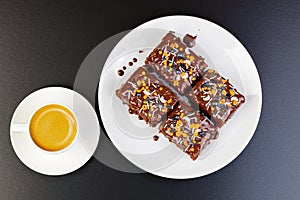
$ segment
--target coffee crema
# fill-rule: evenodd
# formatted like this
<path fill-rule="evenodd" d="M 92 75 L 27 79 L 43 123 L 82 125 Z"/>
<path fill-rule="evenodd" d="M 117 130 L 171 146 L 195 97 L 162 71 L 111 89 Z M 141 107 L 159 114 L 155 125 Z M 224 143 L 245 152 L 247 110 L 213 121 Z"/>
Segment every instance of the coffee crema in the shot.
<path fill-rule="evenodd" d="M 77 124 L 76 119 L 73 113 L 67 108 L 61 105 L 55 104 L 50 104 L 41 108 L 36 111 L 31 119 L 29 127 L 30 134 L 32 139 L 37 146 L 44 150 L 53 152 L 54 151 L 59 151 L 64 149 L 70 145 L 76 137 L 77 131 Z"/>

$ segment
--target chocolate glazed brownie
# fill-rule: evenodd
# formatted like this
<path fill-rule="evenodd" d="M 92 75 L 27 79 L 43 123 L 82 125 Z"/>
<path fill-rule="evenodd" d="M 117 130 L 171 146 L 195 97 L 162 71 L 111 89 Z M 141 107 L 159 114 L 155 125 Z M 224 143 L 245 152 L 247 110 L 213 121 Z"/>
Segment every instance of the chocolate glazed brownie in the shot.
<path fill-rule="evenodd" d="M 245 97 L 234 88 L 229 82 L 229 80 L 223 77 L 216 71 L 210 68 L 203 77 L 187 95 L 191 100 L 199 105 L 201 109 L 207 112 L 217 123 L 219 127 L 222 127 L 227 121 L 235 112 L 245 101 Z"/>
<path fill-rule="evenodd" d="M 146 67 L 139 67 L 121 87 L 121 88 L 116 91 L 116 95 L 122 100 L 123 104 L 127 104 L 129 108 L 129 113 L 138 115 L 140 117 L 144 120 L 151 126 L 155 126 L 159 123 L 169 110 L 173 108 L 176 103 L 178 99 L 177 95 L 174 93 L 154 76 L 147 71 Z"/>
<path fill-rule="evenodd" d="M 160 76 L 179 92 L 178 93 L 182 95 L 191 89 L 194 85 L 201 77 L 204 71 L 207 67 L 207 65 L 202 57 L 197 55 L 184 44 L 179 37 L 175 37 L 174 32 L 170 32 L 165 36 L 164 36 L 161 42 L 150 54 L 146 59 L 145 63 L 150 65 L 156 73 Z"/>
<path fill-rule="evenodd" d="M 183 101 L 179 101 L 176 105 L 172 112 L 168 114 L 167 119 L 161 124 L 159 128 L 160 132 L 164 134 L 169 140 L 171 142 L 175 144 L 183 151 L 188 154 L 193 160 L 197 159 L 202 150 L 209 144 L 211 139 L 215 139 L 218 134 L 217 128 L 213 122 L 209 118 L 204 115 L 202 115 L 197 105 L 196 107 L 190 105 Z"/>

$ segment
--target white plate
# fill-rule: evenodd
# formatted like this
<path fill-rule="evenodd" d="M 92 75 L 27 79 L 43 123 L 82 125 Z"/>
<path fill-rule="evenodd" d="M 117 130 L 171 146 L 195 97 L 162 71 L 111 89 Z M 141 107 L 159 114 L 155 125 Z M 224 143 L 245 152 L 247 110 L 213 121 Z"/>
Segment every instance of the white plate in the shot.
<path fill-rule="evenodd" d="M 76 117 L 78 125 L 78 133 L 76 141 L 65 151 L 55 154 L 51 154 L 42 151 L 36 147 L 26 133 L 14 132 L 10 127 L 10 135 L 13 148 L 18 157 L 26 166 L 35 171 L 47 175 L 63 175 L 74 171 L 81 167 L 90 159 L 97 147 L 100 135 L 100 129 L 97 116 L 93 108 L 86 99 L 76 92 L 69 89 L 58 87 L 50 87 L 35 91 L 23 100 L 16 109 L 11 120 L 11 124 L 23 124 L 28 123 L 33 112 L 45 105 L 55 103 L 64 105 L 72 110 Z"/>
<path fill-rule="evenodd" d="M 104 126 L 110 138 L 119 151 L 130 161 L 142 169 L 156 175 L 164 177 L 180 179 L 200 177 L 215 172 L 228 164 L 237 157 L 248 144 L 254 133 L 258 123 L 260 115 L 262 103 L 262 94 L 259 76 L 253 60 L 245 48 L 236 38 L 223 28 L 213 23 L 203 19 L 187 16 L 169 16 L 150 21 L 138 27 L 125 36 L 113 49 L 106 62 L 101 75 L 98 94 L 99 98 L 99 107 Z M 138 58 L 138 62 L 135 66 L 142 65 L 145 58 L 149 53 L 160 41 L 163 36 L 171 30 L 182 35 L 188 34 L 197 35 L 197 46 L 192 49 L 197 53 L 205 57 L 209 66 L 218 70 L 224 77 L 229 78 L 231 82 L 245 97 L 246 101 L 227 124 L 220 131 L 220 135 L 218 140 L 209 145 L 197 161 L 193 161 L 161 135 L 157 142 L 153 141 L 152 136 L 158 133 L 157 128 L 149 128 L 143 121 L 139 121 L 136 116 L 130 116 L 127 111 L 127 106 L 123 105 L 120 100 L 116 97 L 115 92 L 137 67 L 127 67 L 126 74 L 122 77 L 118 76 L 117 72 L 122 66 L 127 64 L 134 57 Z M 138 53 L 139 50 L 144 50 L 142 54 Z"/>

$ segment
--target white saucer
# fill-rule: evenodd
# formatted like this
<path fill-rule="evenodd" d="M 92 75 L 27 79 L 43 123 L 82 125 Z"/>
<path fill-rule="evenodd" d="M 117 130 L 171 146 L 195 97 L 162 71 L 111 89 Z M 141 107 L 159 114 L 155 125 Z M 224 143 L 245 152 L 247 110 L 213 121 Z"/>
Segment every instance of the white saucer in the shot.
<path fill-rule="evenodd" d="M 203 176 L 214 172 L 222 168 L 231 162 L 240 154 L 250 141 L 254 133 L 258 123 L 260 115 L 262 103 L 262 94 L 259 76 L 255 65 L 251 57 L 243 45 L 231 34 L 220 26 L 206 20 L 199 18 L 187 16 L 169 16 L 152 20 L 141 25 L 130 32 L 119 42 L 111 52 L 106 62 L 101 75 L 98 95 L 100 114 L 105 128 L 111 140 L 116 147 L 127 159 L 140 168 L 146 171 L 156 175 L 169 178 L 182 179 L 193 178 Z M 233 84 L 245 97 L 246 101 L 228 122 L 219 132 L 219 139 L 205 149 L 209 151 L 200 157 L 200 159 L 193 161 L 161 135 L 159 141 L 154 142 L 152 136 L 159 133 L 157 128 L 151 128 L 144 123 L 139 121 L 136 116 L 130 116 L 125 105 L 116 97 L 115 92 L 127 79 L 137 67 L 141 65 L 151 50 L 159 43 L 161 39 L 168 31 L 174 31 L 182 35 L 188 33 L 192 35 L 197 35 L 196 43 L 200 46 L 194 46 L 194 51 L 204 57 L 209 66 L 217 70 Z M 120 77 L 117 73 L 121 66 L 125 65 L 136 56 L 138 63 L 125 71 L 125 75 Z M 144 53 L 137 53 L 142 49 Z"/>
<path fill-rule="evenodd" d="M 57 87 L 50 87 L 41 89 L 34 92 L 25 98 L 16 109 L 11 120 L 10 136 L 12 145 L 15 152 L 19 158 L 26 166 L 35 171 L 47 175 L 63 175 L 74 171 L 81 167 L 90 159 L 97 147 L 100 135 L 100 129 L 97 116 L 93 108 L 85 98 L 76 92 L 67 88 Z M 78 125 L 78 136 L 76 140 L 67 150 L 56 154 L 50 154 L 42 151 L 32 144 L 31 139 L 24 133 L 12 132 L 12 124 L 21 124 L 28 123 L 33 112 L 39 108 L 47 104 L 55 103 L 64 105 L 72 110 L 76 117 Z"/>

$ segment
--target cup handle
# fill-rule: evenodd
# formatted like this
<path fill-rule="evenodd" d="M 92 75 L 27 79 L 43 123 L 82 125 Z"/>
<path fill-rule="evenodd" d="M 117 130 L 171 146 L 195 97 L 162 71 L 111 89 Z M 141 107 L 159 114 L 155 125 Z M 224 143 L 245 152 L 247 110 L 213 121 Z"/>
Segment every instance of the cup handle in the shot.
<path fill-rule="evenodd" d="M 13 124 L 12 127 L 12 132 L 23 133 L 23 132 L 27 132 L 28 128 L 28 124 Z"/>

